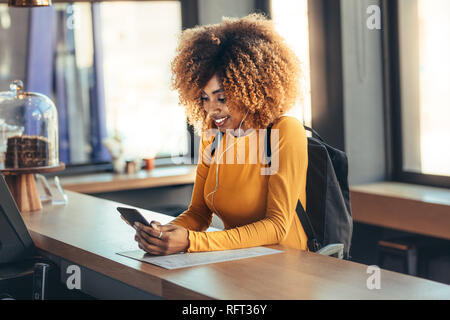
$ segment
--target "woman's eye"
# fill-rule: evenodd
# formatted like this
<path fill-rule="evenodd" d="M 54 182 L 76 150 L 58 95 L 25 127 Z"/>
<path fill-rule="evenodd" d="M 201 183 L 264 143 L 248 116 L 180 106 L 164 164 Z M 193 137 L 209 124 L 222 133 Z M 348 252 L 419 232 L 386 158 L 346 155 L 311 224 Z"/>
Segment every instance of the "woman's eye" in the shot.
<path fill-rule="evenodd" d="M 201 100 L 202 101 L 206 101 L 209 99 L 207 97 L 203 97 L 202 95 Z"/>
<path fill-rule="evenodd" d="M 222 103 L 225 103 L 226 99 L 224 98 L 219 98 L 218 101 Z"/>

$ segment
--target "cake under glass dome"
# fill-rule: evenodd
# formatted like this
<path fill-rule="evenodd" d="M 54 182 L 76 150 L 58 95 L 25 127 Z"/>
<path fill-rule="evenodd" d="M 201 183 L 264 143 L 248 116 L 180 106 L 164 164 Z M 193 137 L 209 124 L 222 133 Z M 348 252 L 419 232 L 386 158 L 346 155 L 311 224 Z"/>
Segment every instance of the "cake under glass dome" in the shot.
<path fill-rule="evenodd" d="M 23 83 L 19 80 L 11 82 L 9 91 L 0 92 L 0 169 L 15 169 L 41 167 L 49 167 L 59 165 L 58 147 L 58 123 L 57 110 L 53 102 L 46 96 L 38 93 L 26 92 L 23 89 Z"/>

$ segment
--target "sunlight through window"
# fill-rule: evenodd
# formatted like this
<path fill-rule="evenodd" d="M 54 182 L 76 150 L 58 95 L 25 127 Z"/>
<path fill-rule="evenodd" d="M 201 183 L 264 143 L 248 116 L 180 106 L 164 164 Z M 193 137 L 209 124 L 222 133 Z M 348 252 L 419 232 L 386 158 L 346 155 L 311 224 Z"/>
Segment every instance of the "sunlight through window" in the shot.
<path fill-rule="evenodd" d="M 277 30 L 295 52 L 302 64 L 303 77 L 301 81 L 302 95 L 301 103 L 298 104 L 287 113 L 301 120 L 304 120 L 304 124 L 310 126 L 311 124 L 311 98 L 310 85 L 309 52 L 308 14 L 307 13 L 307 0 L 271 0 L 271 7 L 272 19 L 274 22 Z"/>
<path fill-rule="evenodd" d="M 187 153 L 188 142 L 186 118 L 183 108 L 179 107 L 177 93 L 170 89 L 170 62 L 174 55 L 181 28 L 181 9 L 179 1 L 123 2 L 101 3 L 101 30 L 103 49 L 103 61 L 108 132 L 111 136 L 116 133 L 124 137 L 127 155 L 139 157 L 166 156 Z"/>

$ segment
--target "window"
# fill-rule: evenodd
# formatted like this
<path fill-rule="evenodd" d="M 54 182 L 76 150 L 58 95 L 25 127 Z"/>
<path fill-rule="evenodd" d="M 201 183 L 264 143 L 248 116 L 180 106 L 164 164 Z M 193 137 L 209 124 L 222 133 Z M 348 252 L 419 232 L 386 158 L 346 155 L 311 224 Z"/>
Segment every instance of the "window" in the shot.
<path fill-rule="evenodd" d="M 447 144 L 450 139 L 450 63 L 448 58 L 450 54 L 450 22 L 447 15 L 450 10 L 450 2 L 446 0 L 398 0 L 397 5 L 398 50 L 398 71 L 397 105 L 391 106 L 398 109 L 398 118 L 393 120 L 397 130 L 398 140 L 394 147 L 399 149 L 397 169 L 400 179 L 404 178 L 408 181 L 421 183 L 425 178 L 430 184 L 450 186 L 450 149 Z M 433 179 L 434 175 L 440 181 Z"/>
<path fill-rule="evenodd" d="M 181 6 L 179 1 L 154 2 L 124 2 L 100 4 L 100 24 L 102 44 L 106 115 L 108 135 L 117 133 L 124 137 L 127 154 L 131 156 L 142 157 L 181 155 L 187 154 L 188 142 L 185 111 L 178 104 L 178 94 L 170 90 L 171 80 L 170 62 L 175 53 L 178 37 L 181 32 Z"/>
<path fill-rule="evenodd" d="M 18 79 L 24 79 L 26 71 L 25 65 L 26 65 L 25 50 L 27 43 L 27 32 L 26 25 L 17 22 L 28 19 L 28 14 L 27 10 L 22 10 L 18 8 L 9 8 L 7 4 L 2 3 L 0 6 L 0 91 L 5 91 L 9 90 L 9 85 L 11 81 Z"/>
<path fill-rule="evenodd" d="M 51 82 L 54 89 L 53 98 L 57 105 L 60 121 L 60 159 L 70 165 L 100 163 L 110 161 L 110 155 L 103 144 L 104 139 L 110 137 L 119 137 L 122 141 L 125 156 L 130 159 L 138 158 L 183 156 L 188 153 L 188 133 L 185 113 L 183 108 L 179 106 L 177 93 L 171 90 L 171 80 L 170 63 L 173 57 L 181 29 L 181 3 L 177 1 L 126 1 L 122 2 L 54 4 L 54 23 L 46 19 L 38 28 L 53 28 L 55 40 L 54 67 L 54 78 L 45 80 Z M 43 30 L 37 31 L 34 25 L 32 31 L 38 39 L 42 36 Z M 38 68 L 35 64 L 29 68 Z"/>
<path fill-rule="evenodd" d="M 60 160 L 68 165 L 102 162 L 110 159 L 109 154 L 101 146 L 101 140 L 104 136 L 97 134 L 97 128 L 96 121 L 99 109 L 95 98 L 96 74 L 95 76 L 93 31 L 91 6 L 87 3 L 77 4 L 54 4 L 54 40 L 55 44 L 54 53 L 49 53 L 54 57 L 53 61 L 54 65 L 46 68 L 53 68 L 53 99 L 58 109 Z M 42 34 L 31 25 L 32 38 L 42 39 Z M 36 69 L 37 65 L 30 65 L 29 68 Z M 35 55 L 29 49 L 29 55 Z M 52 78 L 43 80 L 51 82 Z M 31 18 L 37 19 L 42 18 L 35 16 Z M 27 82 L 30 86 L 30 78 Z M 51 24 L 43 27 L 50 27 Z M 34 14 L 38 14 L 35 10 Z"/>
<path fill-rule="evenodd" d="M 270 4 L 271 13 L 271 17 L 275 24 L 277 30 L 280 34 L 292 48 L 302 64 L 303 78 L 301 82 L 302 97 L 302 101 L 287 113 L 296 117 L 306 125 L 311 127 L 311 99 L 309 59 L 309 44 L 308 21 L 307 0 L 272 0 Z"/>

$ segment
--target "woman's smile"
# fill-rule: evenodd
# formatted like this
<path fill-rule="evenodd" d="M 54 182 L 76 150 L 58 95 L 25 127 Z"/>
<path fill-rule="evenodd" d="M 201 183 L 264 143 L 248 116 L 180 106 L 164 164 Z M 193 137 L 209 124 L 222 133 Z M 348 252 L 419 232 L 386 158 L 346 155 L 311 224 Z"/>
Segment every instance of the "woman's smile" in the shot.
<path fill-rule="evenodd" d="M 217 127 L 219 128 L 223 126 L 227 123 L 227 121 L 230 117 L 231 116 L 226 116 L 221 118 L 215 119 L 214 120 L 214 121 Z"/>

